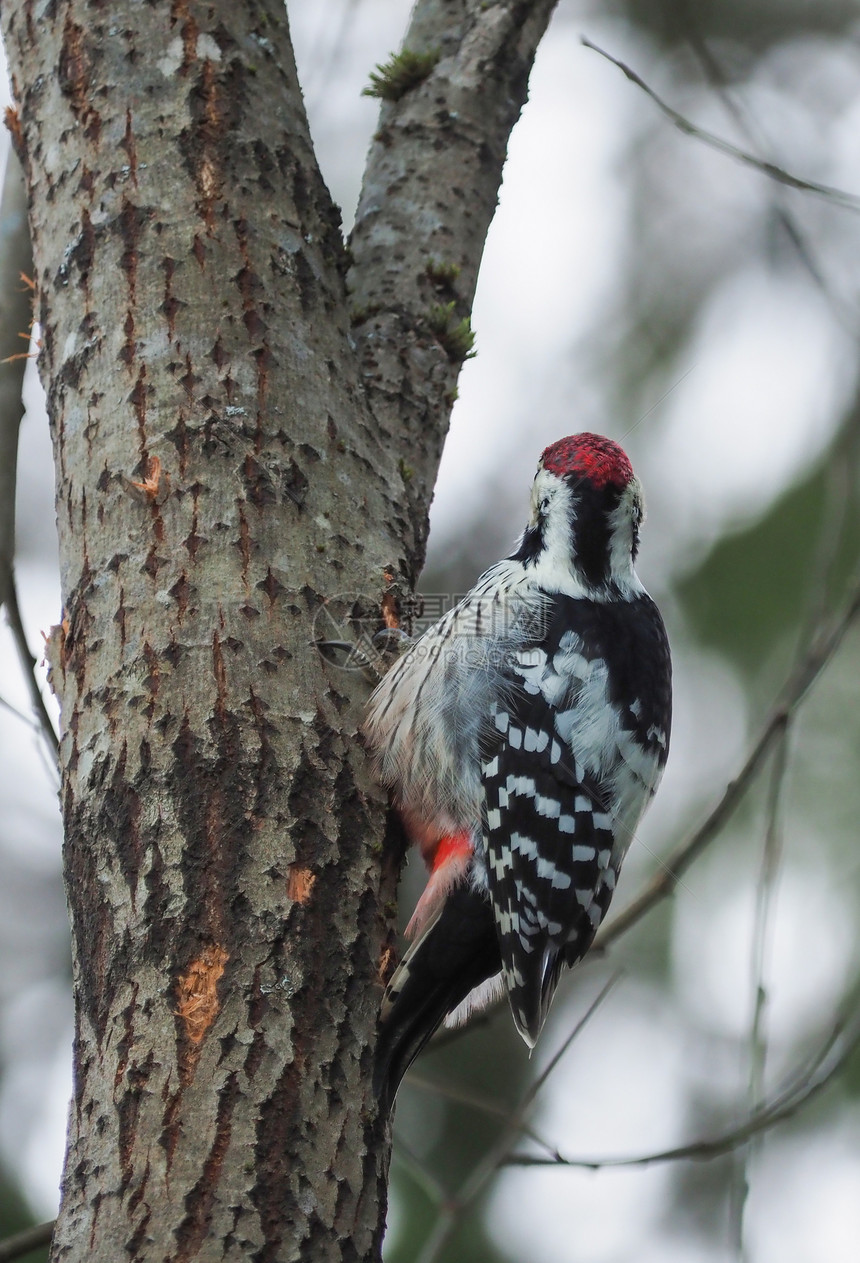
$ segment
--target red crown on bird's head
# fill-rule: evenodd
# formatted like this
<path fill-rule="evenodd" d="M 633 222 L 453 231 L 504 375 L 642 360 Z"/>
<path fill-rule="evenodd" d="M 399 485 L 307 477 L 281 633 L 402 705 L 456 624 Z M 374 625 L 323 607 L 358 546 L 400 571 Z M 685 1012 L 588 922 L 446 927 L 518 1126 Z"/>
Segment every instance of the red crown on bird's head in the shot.
<path fill-rule="evenodd" d="M 599 490 L 609 484 L 622 488 L 626 486 L 634 476 L 632 466 L 626 454 L 618 444 L 606 437 L 590 433 L 584 433 L 563 438 L 548 446 L 541 455 L 541 467 L 560 477 L 578 476 L 586 478 Z"/>

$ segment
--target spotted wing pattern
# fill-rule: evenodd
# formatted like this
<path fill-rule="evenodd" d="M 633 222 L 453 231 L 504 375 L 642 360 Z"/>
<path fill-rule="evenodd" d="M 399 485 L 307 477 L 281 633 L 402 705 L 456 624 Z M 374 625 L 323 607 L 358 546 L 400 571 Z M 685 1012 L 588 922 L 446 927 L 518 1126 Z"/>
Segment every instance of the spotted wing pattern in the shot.
<path fill-rule="evenodd" d="M 595 609 L 595 603 L 561 598 L 555 602 L 551 624 L 541 642 L 513 653 L 509 663 L 510 689 L 494 705 L 481 763 L 484 855 L 505 980 L 516 1025 L 529 1043 L 534 1044 L 545 1017 L 562 965 L 575 963 L 587 950 L 609 906 L 620 865 L 636 825 L 660 777 L 668 739 L 668 656 L 662 624 L 630 645 L 628 631 L 636 622 L 608 626 L 617 615 Z M 617 703 L 620 675 L 632 650 L 648 684 L 629 708 Z"/>

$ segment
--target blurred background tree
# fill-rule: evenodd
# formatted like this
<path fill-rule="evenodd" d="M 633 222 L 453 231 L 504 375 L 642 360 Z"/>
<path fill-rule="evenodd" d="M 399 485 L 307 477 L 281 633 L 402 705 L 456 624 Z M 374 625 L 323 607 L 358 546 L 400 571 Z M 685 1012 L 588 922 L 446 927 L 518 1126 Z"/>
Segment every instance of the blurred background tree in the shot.
<path fill-rule="evenodd" d="M 581 43 L 582 34 L 620 61 L 687 121 L 799 180 L 860 195 L 860 17 L 849 2 L 594 3 L 562 0 L 532 75 L 531 99 L 514 134 L 498 213 L 488 241 L 473 319 L 479 355 L 465 366 L 438 489 L 423 593 L 452 597 L 506 551 L 525 518 L 528 486 L 538 451 L 562 434 L 593 428 L 624 443 L 645 485 L 650 509 L 639 572 L 667 617 L 676 663 L 677 713 L 665 785 L 627 861 L 614 912 L 617 917 L 697 827 L 740 771 L 782 685 L 821 627 L 838 617 L 857 588 L 860 551 L 858 336 L 860 325 L 860 202 L 785 184 L 684 132 L 618 67 Z M 641 1263 L 854 1261 L 860 1242 L 860 1057 L 855 1056 L 791 1118 L 718 1156 L 613 1170 L 600 1160 L 653 1153 L 728 1134 L 793 1078 L 825 1077 L 851 1040 L 838 1023 L 858 979 L 860 638 L 854 626 L 774 740 L 736 810 L 669 899 L 567 979 L 539 1048 L 529 1062 L 505 1012 L 421 1059 L 399 1097 L 387 1257 L 390 1262 Z M 0 1236 L 54 1211 L 65 1123 L 71 1018 L 54 783 L 23 721 L 5 709 L 0 715 L 0 1145 L 7 1183 L 0 1182 Z M 289 8 L 310 118 L 323 170 L 349 224 L 376 108 L 359 94 L 373 66 L 399 45 L 409 12 L 407 0 L 325 0 Z M 18 573 L 30 643 L 58 617 L 49 445 L 34 373 L 22 435 L 18 497 Z M 486 1104 L 511 1112 L 614 976 L 620 975 L 540 1090 L 528 1117 L 548 1148 L 522 1134 L 513 1153 L 591 1160 L 596 1168 L 502 1165 L 505 1124 Z M 4 627 L 0 697 L 25 712 L 29 704 Z M 807 1070 L 833 1037 L 829 1058 Z"/>

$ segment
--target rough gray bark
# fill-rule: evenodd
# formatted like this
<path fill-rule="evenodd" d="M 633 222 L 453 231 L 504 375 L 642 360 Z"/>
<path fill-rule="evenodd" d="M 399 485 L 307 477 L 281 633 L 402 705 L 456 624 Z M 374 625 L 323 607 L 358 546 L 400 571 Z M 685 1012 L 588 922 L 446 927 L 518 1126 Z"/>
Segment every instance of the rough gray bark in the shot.
<path fill-rule="evenodd" d="M 382 107 L 379 127 L 372 142 L 350 244 L 354 262 L 348 277 L 356 342 L 365 385 L 377 425 L 386 442 L 403 448 L 407 455 L 414 517 L 419 526 L 418 550 L 423 560 L 426 519 L 461 364 L 456 356 L 440 355 L 438 342 L 427 332 L 434 310 L 453 303 L 452 321 L 470 315 L 486 233 L 495 210 L 509 134 L 526 99 L 529 70 L 557 0 L 510 0 L 488 4 L 475 0 L 431 0 L 416 4 L 403 46 L 418 52 L 439 52 L 439 62 L 420 89 Z"/>
<path fill-rule="evenodd" d="M 422 3 L 408 40 L 439 48 L 441 58 L 426 81 L 383 111 L 355 233 L 350 298 L 339 222 L 314 160 L 282 7 L 278 1 L 157 4 L 21 0 L 3 5 L 3 26 L 23 137 L 43 348 L 39 366 L 47 389 L 56 462 L 64 616 L 51 638 L 52 683 L 62 703 L 62 799 L 76 985 L 75 1089 L 54 1260 L 376 1259 L 384 1221 L 388 1141 L 369 1088 L 380 981 L 390 958 L 390 915 L 399 854 L 356 733 L 368 685 L 361 676 L 330 669 L 310 646 L 319 609 L 392 623 L 422 561 L 427 509 L 460 364 L 429 316 L 441 283 L 426 270 L 434 256 L 460 265 L 449 302 L 469 313 L 485 230 L 494 208 L 507 136 L 524 98 L 529 65 L 552 3 Z"/>

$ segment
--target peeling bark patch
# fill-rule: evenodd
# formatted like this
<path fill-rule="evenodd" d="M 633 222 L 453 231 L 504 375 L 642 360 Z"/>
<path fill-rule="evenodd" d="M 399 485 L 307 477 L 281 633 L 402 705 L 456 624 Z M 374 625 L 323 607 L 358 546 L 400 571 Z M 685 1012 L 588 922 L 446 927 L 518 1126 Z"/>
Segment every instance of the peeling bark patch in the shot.
<path fill-rule="evenodd" d="M 152 1216 L 152 1212 L 148 1209 L 130 1238 L 126 1247 L 126 1252 L 131 1259 L 139 1256 L 139 1252 L 147 1239 L 149 1226 Z M 137 1195 L 137 1191 L 130 1199 L 128 1208 L 132 1213 L 143 1194 L 141 1189 L 139 1200 L 134 1200 Z M 149 1169 L 147 1165 L 147 1173 Z"/>
<path fill-rule="evenodd" d="M 153 582 L 157 579 L 158 570 L 166 563 L 165 559 L 159 557 L 156 552 L 155 546 L 151 546 L 140 572 L 147 574 Z"/>
<path fill-rule="evenodd" d="M 149 1160 L 147 1160 L 141 1180 L 130 1196 L 128 1205 L 130 1214 L 134 1213 L 142 1201 L 151 1175 L 151 1168 Z M 130 1257 L 135 1257 L 138 1247 L 132 1245 L 136 1240 L 141 1245 L 145 1237 L 147 1228 L 151 1218 L 151 1212 L 148 1208 L 140 1224 L 131 1238 L 129 1249 Z"/>
<path fill-rule="evenodd" d="M 338 830 L 335 854 L 342 860 L 356 855 L 365 846 L 365 839 L 369 836 L 371 827 L 366 802 L 355 781 L 353 771 L 348 764 L 344 764 L 339 771 L 335 783 L 335 800 L 342 805 L 338 817 Z"/>
<path fill-rule="evenodd" d="M 312 267 L 302 250 L 296 253 L 294 260 L 295 275 L 298 283 L 300 300 L 303 312 L 308 315 L 318 303 L 318 295 L 316 285 L 317 278 Z"/>
<path fill-rule="evenodd" d="M 400 623 L 397 599 L 392 592 L 388 592 L 383 596 L 382 603 L 382 614 L 385 625 L 387 629 L 399 629 Z"/>
<path fill-rule="evenodd" d="M 61 92 L 67 97 L 73 114 L 84 127 L 86 134 L 96 145 L 100 138 L 101 118 L 90 102 L 90 89 L 93 72 L 91 51 L 86 42 L 84 28 L 78 25 L 67 15 L 63 31 L 63 39 L 58 62 L 58 78 Z"/>
<path fill-rule="evenodd" d="M 193 1046 L 200 1044 L 220 1011 L 220 1004 L 217 994 L 217 985 L 224 972 L 228 954 L 221 945 L 214 944 L 205 948 L 197 959 L 193 961 L 186 972 L 178 978 L 177 987 L 178 1003 L 176 1013 L 183 1024 L 185 1036 Z"/>
<path fill-rule="evenodd" d="M 271 810 L 271 787 L 277 782 L 279 771 L 278 762 L 272 746 L 271 739 L 276 729 L 266 716 L 266 708 L 251 689 L 248 701 L 248 705 L 254 718 L 254 725 L 259 744 L 259 753 L 255 770 L 254 784 L 255 790 L 253 811 L 256 818 L 265 817 Z"/>
<path fill-rule="evenodd" d="M 6 106 L 4 112 L 4 119 L 5 125 L 10 134 L 12 144 L 16 154 L 23 165 L 25 161 L 25 149 L 20 114 L 16 107 Z"/>
<path fill-rule="evenodd" d="M 242 299 L 243 309 L 243 320 L 250 339 L 256 343 L 262 341 L 266 330 L 266 326 L 259 313 L 256 306 L 256 296 L 262 289 L 259 278 L 248 266 L 241 268 L 236 278 Z"/>
<path fill-rule="evenodd" d="M 272 355 L 268 344 L 264 343 L 260 348 L 255 349 L 252 353 L 257 365 L 257 397 L 261 411 L 264 410 L 268 391 L 269 377 L 269 372 L 272 362 Z"/>
<path fill-rule="evenodd" d="M 394 950 L 391 946 L 385 946 L 380 956 L 378 972 L 378 980 L 385 987 L 393 974 L 396 963 L 396 954 Z"/>
<path fill-rule="evenodd" d="M 186 73 L 196 59 L 197 53 L 197 41 L 199 29 L 195 19 L 189 10 L 188 0 L 172 0 L 171 7 L 171 24 L 181 20 L 181 33 L 183 49 L 183 59 L 181 67 L 182 72 Z"/>
<path fill-rule="evenodd" d="M 215 1204 L 218 1185 L 231 1137 L 233 1112 L 241 1096 L 237 1073 L 233 1072 L 227 1078 L 219 1092 L 214 1137 L 199 1180 L 185 1198 L 186 1216 L 175 1232 L 179 1249 L 172 1263 L 184 1263 L 197 1257 L 199 1249 L 209 1230 L 212 1211 Z"/>
<path fill-rule="evenodd" d="M 242 82 L 243 69 L 237 58 L 225 68 L 207 57 L 190 91 L 188 101 L 192 124 L 180 135 L 179 142 L 188 169 L 195 183 L 198 209 L 205 223 L 208 237 L 215 235 L 215 207 L 221 196 L 224 180 L 223 146 L 233 144 L 236 131 L 241 122 L 244 93 Z M 187 73 L 192 74 L 192 65 L 188 62 Z M 194 41 L 196 58 L 197 35 L 195 30 Z"/>
<path fill-rule="evenodd" d="M 132 997 L 122 1013 L 123 1025 L 123 1033 L 117 1044 L 117 1065 L 114 1077 L 114 1089 L 119 1088 L 128 1067 L 128 1059 L 134 1040 L 134 1020 L 136 1009 L 136 1003 L 139 992 L 139 984 L 135 983 L 132 990 Z"/>
<path fill-rule="evenodd" d="M 324 835 L 317 822 L 322 806 L 319 795 L 319 770 L 307 751 L 303 750 L 301 754 L 294 773 L 288 801 L 288 807 L 293 820 L 303 821 L 303 826 L 295 838 L 296 852 L 294 866 L 300 869 L 319 869 L 321 865 L 336 862 L 338 857 L 335 840 Z"/>
<path fill-rule="evenodd" d="M 199 383 L 201 379 L 193 372 L 190 354 L 186 354 L 185 363 L 185 373 L 178 379 L 190 400 L 193 399 L 194 389 Z"/>
<path fill-rule="evenodd" d="M 290 869 L 287 884 L 287 894 L 292 903 L 304 904 L 308 901 L 316 881 L 316 875 L 309 869 L 294 864 Z"/>
<path fill-rule="evenodd" d="M 161 462 L 158 456 L 150 456 L 146 462 L 146 472 L 142 481 L 132 481 L 131 485 L 139 490 L 152 500 L 157 498 L 160 485 L 162 469 Z"/>

